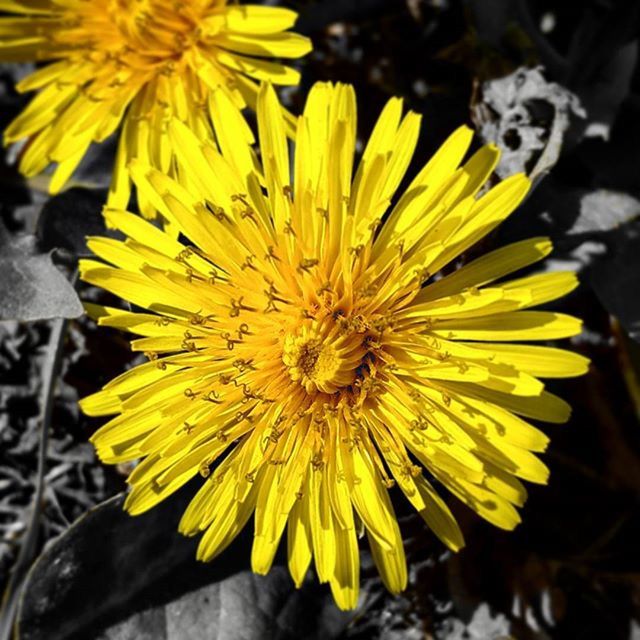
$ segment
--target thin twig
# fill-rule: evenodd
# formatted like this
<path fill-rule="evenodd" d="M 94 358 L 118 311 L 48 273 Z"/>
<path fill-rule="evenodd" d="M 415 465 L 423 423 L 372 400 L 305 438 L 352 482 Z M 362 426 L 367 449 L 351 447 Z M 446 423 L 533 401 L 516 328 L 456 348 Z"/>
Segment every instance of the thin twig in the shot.
<path fill-rule="evenodd" d="M 10 640 L 22 586 L 37 550 L 39 523 L 45 487 L 45 471 L 49 434 L 54 401 L 54 391 L 61 363 L 64 340 L 68 324 L 67 319 L 57 319 L 52 322 L 52 327 L 46 357 L 43 366 L 43 375 L 41 391 L 41 401 L 40 424 L 41 430 L 38 454 L 38 462 L 35 491 L 32 502 L 31 515 L 28 528 L 23 540 L 18 557 L 12 571 L 3 599 L 0 615 L 0 640 Z M 72 276 L 72 283 L 76 281 L 77 273 Z"/>
<path fill-rule="evenodd" d="M 618 359 L 620 363 L 621 372 L 626 385 L 629 396 L 635 410 L 636 415 L 640 420 L 640 380 L 637 374 L 630 351 L 629 340 L 617 319 L 612 318 L 611 323 L 611 327 L 613 335 L 616 341 Z"/>

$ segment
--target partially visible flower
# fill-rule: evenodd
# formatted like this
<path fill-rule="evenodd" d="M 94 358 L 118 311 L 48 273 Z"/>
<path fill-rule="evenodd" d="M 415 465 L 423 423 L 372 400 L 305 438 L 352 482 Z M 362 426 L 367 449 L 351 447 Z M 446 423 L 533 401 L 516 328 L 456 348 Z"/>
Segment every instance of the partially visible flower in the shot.
<path fill-rule="evenodd" d="M 5 131 L 4 138 L 6 144 L 27 138 L 28 143 L 20 159 L 19 168 L 27 177 L 41 173 L 52 163 L 58 164 L 49 187 L 53 194 L 63 187 L 78 165 L 92 142 L 102 142 L 122 124 L 109 204 L 126 208 L 130 192 L 128 163 L 134 156 L 166 173 L 172 169 L 172 154 L 166 133 L 168 122 L 175 116 L 202 137 L 213 137 L 213 128 L 222 145 L 253 142 L 252 134 L 239 112 L 247 105 L 254 109 L 260 79 L 276 84 L 293 85 L 298 83 L 300 73 L 268 58 L 298 58 L 311 49 L 309 39 L 287 31 L 294 23 L 298 14 L 283 8 L 230 4 L 222 0 L 0 0 L 0 10 L 17 15 L 0 17 L 0 61 L 52 61 L 18 83 L 18 90 L 40 92 Z M 141 204 L 144 213 L 151 210 L 143 198 Z"/>
<path fill-rule="evenodd" d="M 109 464 L 143 458 L 127 481 L 133 486 L 125 505 L 132 515 L 148 510 L 199 473 L 206 479 L 181 520 L 180 531 L 189 536 L 203 532 L 197 556 L 206 561 L 221 553 L 254 514 L 253 570 L 267 573 L 286 527 L 290 572 L 299 586 L 313 558 L 319 579 L 329 583 L 339 607 L 354 608 L 358 599 L 359 567 L 358 531 L 364 530 L 383 581 L 393 593 L 405 588 L 407 577 L 403 543 L 389 493 L 395 484 L 450 549 L 461 549 L 464 539 L 450 510 L 429 481 L 434 478 L 491 523 L 506 530 L 515 527 L 527 492 L 518 478 L 545 484 L 549 471 L 534 453 L 545 450 L 549 438 L 525 419 L 559 423 L 569 418 L 570 406 L 544 389 L 538 377 L 568 377 L 585 373 L 588 362 L 576 353 L 527 343 L 579 334 L 581 321 L 561 313 L 529 310 L 571 291 L 577 283 L 574 273 L 540 273 L 504 282 L 504 277 L 545 257 L 552 248 L 547 238 L 526 240 L 489 253 L 438 279 L 432 278 L 506 218 L 528 191 L 529 180 L 516 174 L 479 196 L 500 155 L 494 146 L 483 147 L 463 164 L 473 134 L 465 126 L 454 133 L 396 201 L 394 196 L 413 156 L 421 120 L 414 112 L 402 117 L 402 101 L 392 98 L 384 109 L 353 176 L 356 129 L 355 95 L 351 86 L 316 84 L 297 123 L 295 156 L 291 164 L 281 108 L 272 89 L 266 85 L 257 99 L 262 171 L 256 173 L 248 145 L 240 143 L 223 150 L 177 121 L 169 126 L 185 186 L 138 162 L 132 170 L 136 186 L 185 237 L 184 244 L 131 213 L 107 209 L 107 220 L 126 235 L 126 241 L 95 237 L 88 244 L 107 264 L 89 259 L 81 264 L 83 278 L 147 310 L 141 312 L 89 305 L 99 323 L 138 334 L 131 348 L 146 353 L 150 361 L 126 372 L 80 403 L 88 415 L 116 415 L 92 437 L 100 458 Z"/>

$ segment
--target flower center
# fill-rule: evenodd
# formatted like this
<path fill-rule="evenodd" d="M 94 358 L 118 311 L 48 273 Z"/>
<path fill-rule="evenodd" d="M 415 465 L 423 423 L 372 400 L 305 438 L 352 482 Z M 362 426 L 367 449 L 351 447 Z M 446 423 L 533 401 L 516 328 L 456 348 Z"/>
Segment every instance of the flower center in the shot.
<path fill-rule="evenodd" d="M 282 359 L 292 380 L 300 383 L 309 394 L 323 393 L 332 394 L 352 384 L 356 377 L 358 368 L 367 351 L 363 343 L 363 335 L 351 332 L 341 332 L 338 324 L 329 319 L 321 322 L 313 321 L 285 334 L 283 345 Z"/>
<path fill-rule="evenodd" d="M 111 18 L 118 31 L 120 36 L 131 49 L 143 55 L 151 57 L 173 57 L 196 45 L 201 36 L 199 26 L 204 17 L 203 13 L 204 7 L 198 7 L 198 3 L 177 3 L 173 0 L 110 0 L 109 10 Z"/>

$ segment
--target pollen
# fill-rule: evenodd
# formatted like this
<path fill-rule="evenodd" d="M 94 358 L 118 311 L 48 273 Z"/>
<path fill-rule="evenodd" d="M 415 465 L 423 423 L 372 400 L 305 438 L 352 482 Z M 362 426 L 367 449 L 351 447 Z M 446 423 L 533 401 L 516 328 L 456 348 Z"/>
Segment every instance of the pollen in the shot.
<path fill-rule="evenodd" d="M 299 328 L 297 332 L 285 334 L 283 345 L 282 359 L 292 380 L 298 382 L 310 396 L 317 393 L 328 394 L 349 394 L 351 386 L 355 380 L 366 353 L 361 336 L 352 334 L 342 335 L 340 327 L 330 315 L 322 323 L 311 322 Z"/>
<path fill-rule="evenodd" d="M 220 18 L 212 23 L 206 31 L 199 26 L 212 9 L 222 7 L 224 2 L 214 2 L 208 7 L 188 2 L 184 3 L 171 0 L 110 0 L 106 7 L 107 14 L 111 19 L 114 29 L 97 33 L 94 46 L 106 49 L 109 39 L 117 38 L 121 39 L 121 47 L 113 53 L 114 57 L 125 64 L 132 51 L 139 49 L 149 64 L 165 65 L 165 71 L 175 71 L 175 67 L 171 67 L 171 62 L 179 62 L 183 54 L 194 46 L 206 43 L 207 38 L 213 38 L 224 25 L 224 20 Z M 66 31 L 56 35 L 61 42 L 74 41 Z M 77 26 L 82 26 L 83 20 L 75 22 Z M 82 6 L 79 15 L 82 16 Z M 148 48 L 143 50 L 142 45 Z"/>

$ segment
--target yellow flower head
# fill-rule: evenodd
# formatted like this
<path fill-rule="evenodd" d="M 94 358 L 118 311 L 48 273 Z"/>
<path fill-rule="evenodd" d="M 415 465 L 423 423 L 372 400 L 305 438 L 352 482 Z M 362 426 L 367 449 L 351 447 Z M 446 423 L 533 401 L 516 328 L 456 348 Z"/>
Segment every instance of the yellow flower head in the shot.
<path fill-rule="evenodd" d="M 398 199 L 394 196 L 414 152 L 421 120 L 414 112 L 402 117 L 402 100 L 391 99 L 382 113 L 353 176 L 357 107 L 351 86 L 316 84 L 297 123 L 294 159 L 290 161 L 283 114 L 272 87 L 264 85 L 257 100 L 262 173 L 249 161 L 250 149 L 240 141 L 223 151 L 176 120 L 169 126 L 184 181 L 180 183 L 138 162 L 132 170 L 135 184 L 186 239 L 183 244 L 142 219 L 124 211 L 106 210 L 107 221 L 126 235 L 126 241 L 92 237 L 89 247 L 107 264 L 89 259 L 81 265 L 83 278 L 143 308 L 140 313 L 90 305 L 100 324 L 138 334 L 131 347 L 150 358 L 81 402 L 89 415 L 117 414 L 92 437 L 101 459 L 110 464 L 142 458 L 128 480 L 132 487 L 125 506 L 134 515 L 149 509 L 198 474 L 206 479 L 179 523 L 182 534 L 203 534 L 197 556 L 208 561 L 221 552 L 254 515 L 253 570 L 267 573 L 286 527 L 290 572 L 299 586 L 313 558 L 320 581 L 329 583 L 340 608 L 356 606 L 359 581 L 358 533 L 365 531 L 382 579 L 392 593 L 404 589 L 407 579 L 403 543 L 390 496 L 404 494 L 439 538 L 455 551 L 463 546 L 462 535 L 451 512 L 430 482 L 434 478 L 498 528 L 513 529 L 527 493 L 518 478 L 544 484 L 549 472 L 533 453 L 545 450 L 548 438 L 525 419 L 563 423 L 571 412 L 567 404 L 544 389 L 538 377 L 568 377 L 586 372 L 586 359 L 552 347 L 510 343 L 567 337 L 579 333 L 581 322 L 567 315 L 528 309 L 561 296 L 577 286 L 573 273 L 543 273 L 505 282 L 503 277 L 546 256 L 552 247 L 546 238 L 535 238 L 494 251 L 436 280 L 432 277 L 506 218 L 528 192 L 529 180 L 518 174 L 479 195 L 499 156 L 496 146 L 485 146 L 462 165 L 473 135 L 466 126 L 454 132 Z"/>
<path fill-rule="evenodd" d="M 169 173 L 172 155 L 166 132 L 168 122 L 174 117 L 186 123 L 201 137 L 211 137 L 230 121 L 237 122 L 242 142 L 254 140 L 239 111 L 247 105 L 255 108 L 259 79 L 285 85 L 298 84 L 299 72 L 267 59 L 272 57 L 297 58 L 311 50 L 309 39 L 284 31 L 293 25 L 298 14 L 283 8 L 228 4 L 226 0 L 1 0 L 0 10 L 18 15 L 0 16 L 0 61 L 56 61 L 37 70 L 19 83 L 18 90 L 40 92 L 4 132 L 5 144 L 28 138 L 29 143 L 20 159 L 20 169 L 27 177 L 41 173 L 52 163 L 58 164 L 49 186 L 52 192 L 58 191 L 73 173 L 92 142 L 102 142 L 123 123 L 110 196 L 111 206 L 126 207 L 130 188 L 127 166 L 133 157 Z M 146 214 L 151 208 L 143 198 L 139 204 Z"/>

